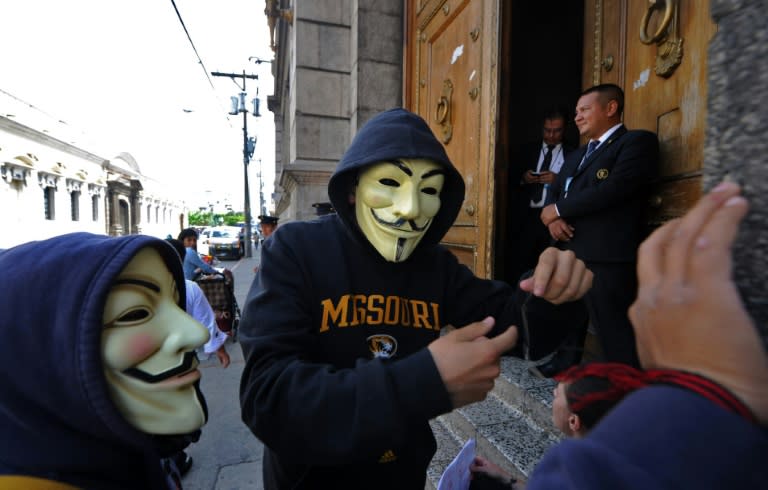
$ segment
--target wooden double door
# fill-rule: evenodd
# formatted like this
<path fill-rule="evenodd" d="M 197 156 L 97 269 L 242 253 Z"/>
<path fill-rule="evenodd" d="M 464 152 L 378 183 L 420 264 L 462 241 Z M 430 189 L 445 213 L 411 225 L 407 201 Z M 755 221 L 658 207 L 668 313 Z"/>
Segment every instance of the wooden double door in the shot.
<path fill-rule="evenodd" d="M 556 104 L 572 111 L 581 90 L 599 83 L 615 83 L 623 87 L 626 96 L 624 118 L 627 127 L 649 129 L 659 134 L 663 161 L 654 195 L 648 205 L 650 225 L 682 214 L 700 195 L 707 98 L 707 46 L 716 29 L 710 18 L 708 1 L 680 0 L 566 0 L 539 2 L 520 0 L 409 0 L 406 5 L 405 102 L 407 108 L 422 115 L 445 146 L 449 156 L 465 178 L 466 192 L 462 210 L 443 242 L 480 277 L 504 278 L 504 264 L 511 260 L 509 243 L 516 239 L 513 232 L 515 182 L 525 162 L 515 161 L 516 147 L 541 138 L 541 117 L 546 109 Z M 581 144 L 573 125 L 567 130 L 573 144 Z"/>

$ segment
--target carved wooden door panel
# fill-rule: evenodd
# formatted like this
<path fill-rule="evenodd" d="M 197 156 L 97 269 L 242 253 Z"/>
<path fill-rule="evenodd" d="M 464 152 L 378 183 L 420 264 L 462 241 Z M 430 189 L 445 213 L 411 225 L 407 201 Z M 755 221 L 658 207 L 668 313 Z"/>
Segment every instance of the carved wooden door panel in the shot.
<path fill-rule="evenodd" d="M 445 146 L 449 157 L 464 177 L 466 186 L 465 200 L 457 220 L 442 242 L 480 277 L 490 276 L 491 267 L 492 221 L 494 214 L 493 152 L 496 127 L 497 58 L 498 54 L 496 25 L 498 10 L 497 2 L 488 0 L 410 0 L 407 9 L 405 97 L 406 107 L 422 116 Z"/>
<path fill-rule="evenodd" d="M 707 47 L 716 29 L 709 16 L 709 0 L 588 0 L 585 4 L 585 24 L 583 84 L 585 88 L 600 83 L 616 83 L 625 90 L 624 123 L 631 129 L 647 129 L 658 133 L 661 151 L 660 176 L 650 203 L 650 220 L 654 224 L 682 214 L 700 197 L 707 100 Z"/>

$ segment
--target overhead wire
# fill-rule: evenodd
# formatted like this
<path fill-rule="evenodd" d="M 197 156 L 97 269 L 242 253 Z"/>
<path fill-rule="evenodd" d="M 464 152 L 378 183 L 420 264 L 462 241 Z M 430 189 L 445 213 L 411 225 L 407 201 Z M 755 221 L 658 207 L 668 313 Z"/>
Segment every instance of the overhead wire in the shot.
<path fill-rule="evenodd" d="M 171 2 L 182 27 L 197 58 L 199 63 L 202 68 L 211 88 L 214 92 L 214 96 L 219 106 L 222 107 L 222 110 L 226 110 L 221 105 L 221 103 L 215 93 L 215 87 L 208 71 L 194 43 L 176 4 L 175 0 L 171 0 Z M 232 125 L 229 117 L 226 118 L 231 128 Z"/>

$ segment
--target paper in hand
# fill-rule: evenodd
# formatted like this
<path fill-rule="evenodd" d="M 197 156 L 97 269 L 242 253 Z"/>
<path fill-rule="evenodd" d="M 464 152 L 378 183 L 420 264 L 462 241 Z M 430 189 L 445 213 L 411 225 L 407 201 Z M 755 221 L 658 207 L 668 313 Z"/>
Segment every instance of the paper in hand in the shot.
<path fill-rule="evenodd" d="M 469 439 L 454 459 L 445 470 L 438 483 L 437 490 L 468 490 L 470 483 L 470 466 L 475 457 L 475 452 L 476 444 L 474 439 Z"/>

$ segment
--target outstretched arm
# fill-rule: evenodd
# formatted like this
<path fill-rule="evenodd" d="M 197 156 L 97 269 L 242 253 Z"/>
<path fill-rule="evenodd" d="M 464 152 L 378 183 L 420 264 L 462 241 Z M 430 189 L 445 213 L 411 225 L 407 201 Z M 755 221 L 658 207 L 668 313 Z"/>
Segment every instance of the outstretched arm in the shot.
<path fill-rule="evenodd" d="M 628 312 L 636 333 L 641 364 L 647 369 L 654 368 L 683 370 L 710 378 L 729 390 L 749 406 L 762 423 L 768 423 L 768 359 L 757 331 L 742 302 L 732 277 L 731 248 L 741 221 L 747 212 L 747 201 L 738 195 L 741 189 L 734 183 L 723 183 L 702 199 L 684 218 L 667 223 L 651 235 L 640 247 L 638 264 L 639 296 Z"/>
<path fill-rule="evenodd" d="M 739 186 L 724 182 L 707 195 L 682 219 L 671 221 L 654 232 L 640 247 L 638 265 L 639 290 L 637 299 L 629 311 L 636 334 L 642 367 L 684 371 L 709 378 L 728 390 L 741 400 L 764 426 L 768 421 L 768 359 L 756 330 L 741 301 L 731 274 L 731 248 L 740 222 L 746 214 L 747 202 L 739 196 Z M 768 436 L 764 428 L 735 411 L 728 410 L 699 393 L 679 386 L 652 385 L 632 393 L 615 408 L 583 439 L 562 442 L 545 456 L 528 483 L 528 489 L 624 488 L 631 489 L 666 488 L 753 488 L 762 486 L 768 479 L 765 455 L 768 450 Z"/>
<path fill-rule="evenodd" d="M 203 272 L 209 274 L 214 274 L 218 272 L 218 271 L 208 264 L 203 261 L 200 257 L 197 252 L 192 249 L 188 249 L 185 257 L 185 261 L 190 261 L 194 265 L 196 269 L 199 269 Z"/>

